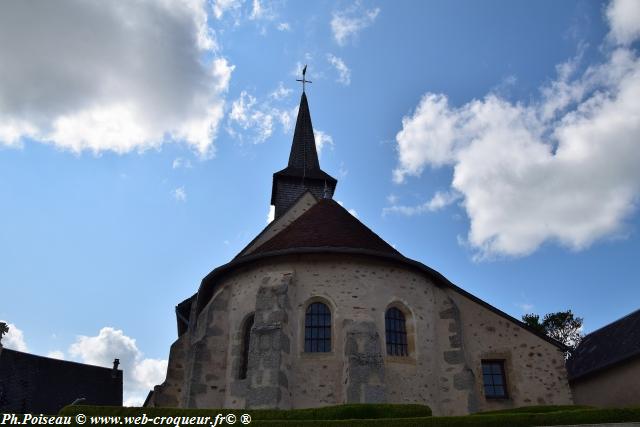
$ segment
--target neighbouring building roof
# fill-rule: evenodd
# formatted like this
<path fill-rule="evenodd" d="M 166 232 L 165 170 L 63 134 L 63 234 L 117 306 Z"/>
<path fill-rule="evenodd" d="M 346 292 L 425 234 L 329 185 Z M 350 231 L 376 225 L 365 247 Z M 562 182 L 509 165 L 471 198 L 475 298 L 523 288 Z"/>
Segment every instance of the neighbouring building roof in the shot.
<path fill-rule="evenodd" d="M 255 254 L 295 248 L 346 248 L 361 249 L 396 255 L 401 254 L 378 236 L 333 199 L 321 199 L 313 206 L 280 232 L 250 253 Z"/>
<path fill-rule="evenodd" d="M 570 381 L 592 374 L 640 355 L 640 309 L 620 319 L 589 334 L 584 337 L 567 362 L 567 369 Z"/>
<path fill-rule="evenodd" d="M 81 404 L 118 406 L 122 406 L 123 379 L 122 370 L 101 367 L 45 357 L 4 348 L 0 352 L 0 412 L 57 414 L 60 409 L 79 398 L 86 398 Z"/>

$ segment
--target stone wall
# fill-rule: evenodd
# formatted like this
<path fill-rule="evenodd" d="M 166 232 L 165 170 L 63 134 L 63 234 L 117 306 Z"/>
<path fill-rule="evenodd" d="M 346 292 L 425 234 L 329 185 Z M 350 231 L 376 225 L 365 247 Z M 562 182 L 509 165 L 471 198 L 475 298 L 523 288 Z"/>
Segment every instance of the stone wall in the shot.
<path fill-rule="evenodd" d="M 602 370 L 598 373 L 576 380 L 571 383 L 574 399 L 576 404 L 603 407 L 623 407 L 640 406 L 640 363 L 640 357 L 636 357 L 625 362 Z"/>
<path fill-rule="evenodd" d="M 237 270 L 219 281 L 217 293 L 195 320 L 192 315 L 189 334 L 182 406 L 201 407 L 267 407 L 294 408 L 313 407 L 352 402 L 420 403 L 429 405 L 436 415 L 454 415 L 485 410 L 537 404 L 568 404 L 572 402 L 561 351 L 548 342 L 451 289 L 436 286 L 423 273 L 404 265 L 355 255 L 317 255 L 283 257 L 255 263 Z M 317 301 L 325 303 L 332 312 L 332 351 L 327 353 L 304 353 L 304 316 L 307 305 Z M 393 305 L 405 314 L 410 354 L 406 357 L 386 355 L 384 312 Z M 483 395 L 481 364 L 482 359 L 504 359 L 509 395 L 508 399 L 488 400 Z M 238 379 L 238 369 L 241 359 L 243 321 L 252 313 L 256 314 L 251 338 L 247 379 Z M 178 349 L 169 360 L 169 371 L 177 378 Z"/>
<path fill-rule="evenodd" d="M 568 383 L 563 352 L 555 346 L 506 319 L 452 290 L 447 290 L 447 294 L 458 307 L 463 334 L 465 361 L 472 370 L 474 377 L 478 379 L 473 386 L 477 395 L 480 396 L 478 410 L 489 410 L 530 405 L 561 405 L 573 403 L 571 391 Z M 509 398 L 504 400 L 492 400 L 483 398 L 481 359 L 504 359 Z"/>

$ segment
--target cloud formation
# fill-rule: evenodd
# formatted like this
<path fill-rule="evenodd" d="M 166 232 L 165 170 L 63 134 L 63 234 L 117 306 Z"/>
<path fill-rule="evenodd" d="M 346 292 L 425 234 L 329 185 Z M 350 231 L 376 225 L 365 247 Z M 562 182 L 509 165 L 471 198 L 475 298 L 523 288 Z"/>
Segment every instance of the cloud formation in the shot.
<path fill-rule="evenodd" d="M 316 149 L 319 157 L 321 156 L 324 148 L 327 147 L 333 149 L 334 143 L 333 138 L 328 134 L 321 130 L 314 130 L 314 134 Z"/>
<path fill-rule="evenodd" d="M 334 38 L 338 45 L 343 46 L 348 42 L 356 39 L 360 32 L 374 23 L 380 11 L 380 8 L 374 8 L 366 11 L 358 0 L 354 4 L 344 10 L 334 12 L 330 24 Z"/>
<path fill-rule="evenodd" d="M 103 327 L 97 336 L 78 336 L 75 342 L 70 347 L 68 353 L 73 359 L 84 363 L 107 367 L 112 367 L 114 358 L 120 359 L 120 367 L 124 374 L 124 406 L 141 405 L 147 393 L 156 385 L 164 381 L 167 367 L 167 360 L 144 358 L 142 353 L 137 347 L 135 339 L 125 335 L 122 330 L 118 330 L 111 327 Z"/>
<path fill-rule="evenodd" d="M 218 19 L 221 19 L 226 12 L 234 11 L 238 11 L 242 5 L 243 0 L 212 0 L 211 4 L 214 16 Z"/>
<path fill-rule="evenodd" d="M 429 201 L 417 206 L 411 206 L 397 205 L 398 198 L 393 195 L 388 196 L 387 199 L 391 206 L 383 208 L 383 215 L 386 215 L 390 213 L 399 213 L 407 216 L 411 216 L 429 212 L 434 212 L 443 209 L 443 208 L 452 204 L 461 198 L 460 194 L 452 191 L 450 192 L 442 192 L 438 191 Z"/>
<path fill-rule="evenodd" d="M 607 9 L 612 35 L 620 44 L 613 46 L 605 63 L 588 67 L 581 75 L 575 75 L 580 57 L 559 66 L 557 79 L 543 88 L 540 101 L 528 104 L 513 103 L 493 93 L 458 107 L 450 106 L 446 95 L 426 93 L 413 113 L 402 120 L 402 129 L 397 135 L 398 165 L 394 171 L 394 180 L 400 184 L 409 176 L 419 176 L 427 166 L 453 168 L 452 190 L 462 195 L 462 204 L 471 222 L 467 238 L 479 258 L 497 256 L 523 256 L 531 253 L 548 241 L 557 242 L 574 250 L 584 249 L 599 239 L 624 233 L 624 221 L 636 209 L 640 191 L 640 88 L 640 62 L 634 50 L 628 47 L 630 34 L 638 34 L 627 21 L 622 24 L 616 18 L 626 1 L 615 1 Z M 407 209 L 408 214 L 429 210 L 423 206 Z"/>
<path fill-rule="evenodd" d="M 181 202 L 186 202 L 187 198 L 187 194 L 183 186 L 182 186 L 175 189 L 171 192 L 175 200 Z"/>
<path fill-rule="evenodd" d="M 213 155 L 216 131 L 223 115 L 224 97 L 234 67 L 217 54 L 216 42 L 207 22 L 206 2 L 202 1 L 180 2 L 160 2 L 149 0 L 122 3 L 62 0 L 55 2 L 4 2 L 0 3 L 0 100 L 0 144 L 19 146 L 25 137 L 77 152 L 88 150 L 98 153 L 106 150 L 122 153 L 154 147 L 169 141 L 183 141 L 202 155 Z"/>
<path fill-rule="evenodd" d="M 328 62 L 335 68 L 338 73 L 338 77 L 337 81 L 343 85 L 348 86 L 351 82 L 351 71 L 342 59 L 331 54 L 328 54 L 327 57 Z"/>
<path fill-rule="evenodd" d="M 288 133 L 292 128 L 297 112 L 298 106 L 290 109 L 273 106 L 269 100 L 280 101 L 288 97 L 291 92 L 291 89 L 285 89 L 280 82 L 279 87 L 270 93 L 267 101 L 259 102 L 257 98 L 253 96 L 246 91 L 242 91 L 239 97 L 233 101 L 228 117 L 226 129 L 231 136 L 240 140 L 247 138 L 250 142 L 257 143 L 262 143 L 271 137 L 276 128 L 279 123 L 283 133 Z"/>
<path fill-rule="evenodd" d="M 2 343 L 3 347 L 8 348 L 15 350 L 24 352 L 29 351 L 25 341 L 23 331 L 17 328 L 14 324 L 9 322 L 5 320 L 0 320 L 0 322 L 6 323 L 9 329 L 8 333 L 2 338 Z"/>
<path fill-rule="evenodd" d="M 631 43 L 640 36 L 640 2 L 633 0 L 616 0 L 610 4 L 606 11 L 606 16 L 610 23 L 610 36 L 615 43 L 626 45 Z"/>

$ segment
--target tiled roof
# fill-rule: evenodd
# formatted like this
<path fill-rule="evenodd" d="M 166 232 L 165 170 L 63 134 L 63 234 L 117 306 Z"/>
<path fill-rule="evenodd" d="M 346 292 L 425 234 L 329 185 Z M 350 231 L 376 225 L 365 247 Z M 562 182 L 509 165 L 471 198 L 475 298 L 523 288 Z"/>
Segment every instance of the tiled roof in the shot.
<path fill-rule="evenodd" d="M 396 255 L 401 254 L 397 251 L 336 202 L 330 199 L 322 199 L 293 222 L 288 227 L 254 250 L 251 254 L 257 254 L 286 249 L 301 248 L 347 248 L 362 249 Z"/>
<path fill-rule="evenodd" d="M 610 324 L 587 335 L 583 339 L 567 362 L 567 368 L 570 380 L 576 379 L 585 375 L 594 373 L 615 364 L 626 360 L 632 357 L 640 355 L 640 309 Z"/>

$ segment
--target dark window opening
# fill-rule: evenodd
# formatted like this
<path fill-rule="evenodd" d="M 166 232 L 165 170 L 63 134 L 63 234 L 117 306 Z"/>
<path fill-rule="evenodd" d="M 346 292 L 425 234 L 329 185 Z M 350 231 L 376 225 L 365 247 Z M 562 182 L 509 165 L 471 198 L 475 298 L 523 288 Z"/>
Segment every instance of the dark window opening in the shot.
<path fill-rule="evenodd" d="M 504 360 L 486 360 L 482 362 L 482 369 L 485 398 L 507 398 L 507 391 L 506 378 L 504 368 Z"/>
<path fill-rule="evenodd" d="M 307 307 L 305 317 L 305 352 L 331 352 L 331 313 L 328 307 L 322 303 L 312 303 Z"/>
<path fill-rule="evenodd" d="M 242 357 L 240 366 L 239 371 L 239 379 L 247 379 L 248 362 L 250 342 L 251 332 L 252 327 L 254 323 L 254 314 L 251 314 L 245 321 L 243 332 L 242 353 Z"/>
<path fill-rule="evenodd" d="M 386 340 L 387 354 L 394 356 L 408 356 L 408 350 L 405 315 L 397 308 L 393 307 L 388 309 L 385 315 L 385 324 Z"/>

